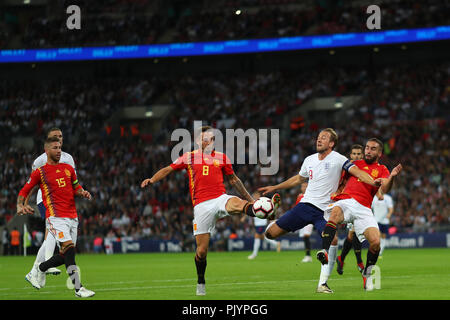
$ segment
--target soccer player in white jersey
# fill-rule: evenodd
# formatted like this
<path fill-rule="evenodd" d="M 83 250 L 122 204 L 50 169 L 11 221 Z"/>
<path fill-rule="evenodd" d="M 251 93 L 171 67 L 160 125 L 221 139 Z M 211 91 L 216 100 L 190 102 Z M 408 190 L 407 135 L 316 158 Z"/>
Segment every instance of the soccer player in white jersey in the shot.
<path fill-rule="evenodd" d="M 305 255 L 303 259 L 302 258 L 302 263 L 307 263 L 312 262 L 311 251 L 311 246 L 310 237 L 312 233 L 313 229 L 314 226 L 312 224 L 308 224 L 299 231 L 299 237 L 303 239 L 305 247 Z M 307 182 L 303 182 L 301 185 L 301 189 L 299 194 L 297 197 L 295 205 L 296 205 L 300 202 L 303 197 L 307 187 Z"/>
<path fill-rule="evenodd" d="M 264 232 L 270 220 L 265 219 L 261 219 L 253 216 L 253 220 L 255 231 L 253 247 L 253 251 L 251 255 L 247 256 L 249 260 L 255 259 L 257 256 L 262 243 L 265 241 L 272 244 L 277 247 L 277 252 L 281 252 L 281 245 L 280 241 L 271 240 L 264 237 Z M 261 196 L 256 192 L 252 194 L 252 195 L 255 200 Z M 248 216 L 244 215 L 241 220 L 242 221 Z"/>
<path fill-rule="evenodd" d="M 363 182 L 378 187 L 380 183 L 375 181 L 370 175 L 357 167 L 346 157 L 333 150 L 336 146 L 338 141 L 338 136 L 333 128 L 327 128 L 319 132 L 316 142 L 316 153 L 305 158 L 298 174 L 279 184 L 272 186 L 263 187 L 258 189 L 263 195 L 273 192 L 277 190 L 291 188 L 299 185 L 305 181 L 309 181 L 304 195 L 299 204 L 289 210 L 280 218 L 268 226 L 265 233 L 266 237 L 270 239 L 275 239 L 289 232 L 293 232 L 300 229 L 309 224 L 313 224 L 317 231 L 322 235 L 328 216 L 324 218 L 324 210 L 332 203 L 331 194 L 337 190 L 339 184 L 342 168 L 359 179 Z M 335 263 L 330 263 L 331 268 L 327 265 L 322 265 L 321 274 L 316 292 L 321 293 L 330 293 L 334 292 L 327 285 L 326 281 Z M 330 262 L 334 261 L 337 255 L 337 245 L 334 258 L 329 260 Z"/>
<path fill-rule="evenodd" d="M 41 246 L 37 254 L 36 259 L 33 266 L 38 264 L 49 259 L 53 256 L 56 245 L 56 240 L 52 234 L 49 235 L 47 227 L 46 228 L 44 241 Z M 40 213 L 41 217 L 45 220 L 46 209 L 43 202 L 41 189 L 38 189 L 36 200 L 36 203 Z M 47 163 L 47 155 L 45 152 L 35 159 L 32 165 L 32 172 L 39 168 Z M 49 129 L 47 133 L 47 139 L 54 136 L 60 139 L 62 147 L 63 141 L 63 137 L 61 129 L 54 127 Z M 61 157 L 59 163 L 65 163 L 71 165 L 75 170 L 75 164 L 72 156 L 68 153 L 61 151 Z M 51 268 L 46 271 L 46 274 L 50 274 L 59 275 L 61 272 L 58 268 Z M 40 286 L 43 287 L 45 286 L 45 277 L 43 277 Z M 27 277 L 31 277 L 31 270 L 27 275 Z M 28 204 L 29 197 L 27 197 L 25 203 Z"/>
<path fill-rule="evenodd" d="M 382 254 L 385 248 L 386 244 L 386 236 L 388 233 L 390 218 L 394 210 L 392 197 L 388 194 L 383 195 L 378 193 L 374 198 L 371 207 L 380 230 L 380 248 L 379 259 L 382 258 Z"/>

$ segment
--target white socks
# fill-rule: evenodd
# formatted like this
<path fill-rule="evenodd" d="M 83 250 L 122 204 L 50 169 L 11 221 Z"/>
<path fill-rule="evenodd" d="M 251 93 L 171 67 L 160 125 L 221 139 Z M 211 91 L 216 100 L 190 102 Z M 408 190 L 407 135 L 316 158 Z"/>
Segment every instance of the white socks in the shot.
<path fill-rule="evenodd" d="M 256 256 L 258 253 L 260 247 L 261 241 L 262 240 L 258 238 L 254 238 L 253 252 L 252 255 Z"/>
<path fill-rule="evenodd" d="M 38 265 L 43 262 L 49 259 L 53 256 L 56 244 L 56 240 L 53 236 L 49 234 L 42 244 L 38 251 L 35 261 L 33 265 Z"/>
<path fill-rule="evenodd" d="M 380 251 L 379 256 L 381 256 L 383 252 L 386 245 L 386 239 L 382 238 L 380 238 Z"/>
<path fill-rule="evenodd" d="M 39 249 L 35 260 L 34 265 L 39 264 L 45 261 L 45 254 L 46 240 L 44 240 L 44 241 Z"/>
<path fill-rule="evenodd" d="M 338 245 L 331 245 L 328 252 L 328 276 L 330 276 L 334 267 L 337 256 L 338 250 Z"/>
<path fill-rule="evenodd" d="M 321 269 L 319 281 L 318 285 L 320 286 L 322 284 L 326 283 L 334 267 L 335 262 L 337 255 L 338 249 L 338 245 L 331 245 L 328 251 L 328 264 L 322 265 L 321 264 Z"/>
<path fill-rule="evenodd" d="M 45 243 L 45 261 L 51 258 L 54 254 L 54 252 L 56 244 L 56 240 L 52 234 L 51 236 L 50 232 L 47 236 L 47 238 L 44 243 Z"/>
<path fill-rule="evenodd" d="M 278 241 L 277 240 L 265 238 L 264 240 L 271 244 L 274 244 L 272 245 L 276 246 L 278 245 Z"/>

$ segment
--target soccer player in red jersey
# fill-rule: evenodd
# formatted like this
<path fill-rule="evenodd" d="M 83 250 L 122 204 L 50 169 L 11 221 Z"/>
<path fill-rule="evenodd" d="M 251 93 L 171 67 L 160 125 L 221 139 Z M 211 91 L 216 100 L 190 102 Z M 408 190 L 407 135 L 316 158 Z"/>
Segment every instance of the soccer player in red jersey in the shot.
<path fill-rule="evenodd" d="M 366 265 L 363 273 L 364 289 L 368 290 L 373 290 L 373 285 L 370 276 L 370 272 L 372 268 L 376 263 L 380 249 L 380 234 L 377 222 L 371 211 L 371 204 L 375 195 L 380 187 L 382 193 L 388 193 L 391 189 L 396 176 L 401 172 L 402 168 L 401 164 L 397 165 L 390 174 L 388 170 L 385 166 L 378 163 L 382 154 L 383 144 L 378 138 L 371 138 L 366 142 L 364 160 L 358 160 L 353 162 L 358 168 L 370 174 L 376 181 L 380 181 L 381 185 L 379 188 L 363 183 L 358 179 L 354 177 L 350 177 L 342 193 L 335 197 L 336 202 L 329 205 L 327 210 L 331 211 L 329 220 L 327 222 L 322 235 L 322 247 L 324 248 L 317 253 L 317 259 L 323 264 L 328 263 L 328 257 L 327 252 L 336 233 L 336 225 L 343 222 L 352 222 L 354 226 L 356 235 L 362 243 L 366 238 L 369 243 L 369 247 Z"/>
<path fill-rule="evenodd" d="M 354 249 L 355 255 L 357 262 L 357 267 L 360 272 L 363 272 L 364 266 L 361 256 L 362 245 L 358 238 L 354 236 L 354 228 L 352 224 L 348 222 L 347 226 L 348 230 L 347 238 L 346 236 L 341 253 L 336 259 L 337 266 L 337 270 L 338 274 L 342 275 L 343 273 L 344 261 L 346 256 L 352 247 Z M 351 146 L 350 158 L 352 161 L 364 159 L 363 158 L 364 147 L 359 144 L 355 144 Z M 337 190 L 336 195 L 342 192 L 345 185 L 348 180 L 349 176 L 345 171 L 343 171 L 340 186 Z"/>
<path fill-rule="evenodd" d="M 177 170 L 186 169 L 189 177 L 189 188 L 194 209 L 193 230 L 197 245 L 195 259 L 198 278 L 197 285 L 197 295 L 206 295 L 205 282 L 206 259 L 211 233 L 214 229 L 217 220 L 229 215 L 239 215 L 244 213 L 250 216 L 254 216 L 253 207 L 254 200 L 234 172 L 229 158 L 224 154 L 214 150 L 214 135 L 210 126 L 202 126 L 195 141 L 199 148 L 191 152 L 185 153 L 170 165 L 163 168 L 154 174 L 152 178 L 145 179 L 141 184 L 142 188 L 155 183 Z M 227 195 L 223 177 L 224 173 L 228 179 L 228 182 L 234 187 L 245 200 L 235 196 Z M 270 217 L 274 216 L 280 203 L 280 196 L 276 194 L 272 197 L 273 211 Z"/>
<path fill-rule="evenodd" d="M 34 210 L 29 205 L 25 204 L 25 200 L 34 186 L 39 185 L 43 195 L 43 200 L 46 210 L 47 227 L 51 236 L 55 237 L 60 244 L 60 252 L 46 261 L 41 263 L 35 267 L 32 277 L 26 280 L 30 282 L 35 288 L 40 289 L 39 283 L 43 283 L 41 277 L 45 277 L 45 273 L 49 268 L 59 266 L 65 264 L 67 271 L 75 286 L 75 295 L 78 297 L 89 297 L 94 295 L 94 292 L 83 287 L 80 282 L 78 270 L 75 261 L 75 247 L 77 235 L 78 222 L 74 196 L 80 196 L 90 200 L 92 198 L 90 193 L 82 188 L 78 181 L 75 171 L 72 166 L 64 163 L 59 163 L 61 156 L 61 143 L 58 137 L 53 136 L 46 139 L 44 146 L 47 157 L 47 163 L 33 171 L 28 181 L 19 193 L 17 200 L 17 215 L 32 214 Z"/>

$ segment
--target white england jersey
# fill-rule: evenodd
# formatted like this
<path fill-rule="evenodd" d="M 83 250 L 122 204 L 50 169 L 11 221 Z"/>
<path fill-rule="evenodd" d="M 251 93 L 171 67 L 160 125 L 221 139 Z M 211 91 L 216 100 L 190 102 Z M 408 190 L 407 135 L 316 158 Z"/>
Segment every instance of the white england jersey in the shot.
<path fill-rule="evenodd" d="M 388 212 L 389 208 L 393 208 L 393 202 L 392 197 L 387 194 L 383 194 L 384 199 L 383 200 L 379 200 L 377 196 L 378 195 L 375 195 L 372 203 L 372 210 L 374 214 L 376 221 L 381 224 L 389 224 L 389 220 L 387 217 Z"/>
<path fill-rule="evenodd" d="M 310 203 L 322 210 L 325 210 L 328 205 L 332 202 L 331 198 L 331 194 L 337 190 L 343 169 L 348 171 L 354 164 L 349 161 L 346 157 L 337 152 L 333 151 L 322 160 L 319 160 L 319 154 L 317 153 L 309 156 L 305 159 L 299 172 L 302 177 L 309 178 L 308 185 L 303 197 L 300 202 Z"/>
<path fill-rule="evenodd" d="M 255 217 L 254 218 L 254 225 L 255 227 L 262 226 L 266 226 L 268 221 L 267 219 L 262 219 Z"/>
<path fill-rule="evenodd" d="M 32 172 L 39 168 L 47 163 L 47 157 L 46 153 L 42 153 L 38 158 L 36 158 L 32 165 Z M 61 157 L 59 163 L 65 163 L 71 165 L 75 170 L 75 164 L 73 158 L 70 154 L 67 153 L 62 151 L 61 153 Z M 42 202 L 42 192 L 40 188 L 39 188 L 37 193 L 36 204 L 38 204 Z"/>

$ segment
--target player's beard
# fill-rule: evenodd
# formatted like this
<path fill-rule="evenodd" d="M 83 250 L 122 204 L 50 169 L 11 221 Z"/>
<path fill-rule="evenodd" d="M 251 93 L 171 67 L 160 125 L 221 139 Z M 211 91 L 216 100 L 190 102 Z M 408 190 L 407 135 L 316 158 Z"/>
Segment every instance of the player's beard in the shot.
<path fill-rule="evenodd" d="M 60 154 L 59 157 L 56 153 L 55 155 L 50 154 L 50 157 L 53 162 L 58 163 L 59 163 L 61 156 Z"/>
<path fill-rule="evenodd" d="M 367 155 L 364 155 L 364 159 L 367 164 L 371 164 L 377 162 L 378 158 L 379 157 L 375 156 L 372 158 L 367 158 Z"/>
<path fill-rule="evenodd" d="M 211 144 L 203 148 L 202 152 L 205 154 L 211 154 L 214 150 L 214 146 L 215 145 Z"/>

